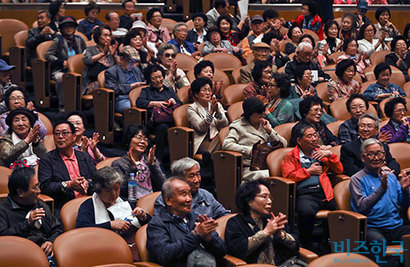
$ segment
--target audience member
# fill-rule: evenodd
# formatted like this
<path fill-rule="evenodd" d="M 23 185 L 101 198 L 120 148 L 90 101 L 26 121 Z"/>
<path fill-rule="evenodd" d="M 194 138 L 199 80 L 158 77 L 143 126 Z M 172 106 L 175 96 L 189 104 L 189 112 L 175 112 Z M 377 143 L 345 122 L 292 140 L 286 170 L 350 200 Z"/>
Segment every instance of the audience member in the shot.
<path fill-rule="evenodd" d="M 86 16 L 83 20 L 79 22 L 77 30 L 78 31 L 82 33 L 83 33 L 90 41 L 92 36 L 94 28 L 99 27 L 97 26 L 103 25 L 103 22 L 98 19 L 97 18 L 99 14 L 101 9 L 99 5 L 95 2 L 91 1 L 84 8 L 84 12 Z"/>
<path fill-rule="evenodd" d="M 342 174 L 343 168 L 336 154 L 332 153 L 327 147 L 322 147 L 319 141 L 320 138 L 315 128 L 309 123 L 302 121 L 295 126 L 292 130 L 292 136 L 296 141 L 296 147 L 286 155 L 282 162 L 282 171 L 283 177 L 288 178 L 296 182 L 296 211 L 298 215 L 298 223 L 300 242 L 305 248 L 312 248 L 312 235 L 317 211 L 322 209 L 333 210 L 337 208 L 336 203 L 334 199 L 332 186 L 328 176 L 329 173 L 336 174 Z"/>
<path fill-rule="evenodd" d="M 264 27 L 264 23 L 263 19 L 260 15 L 256 15 L 252 17 L 251 22 L 251 32 L 247 37 L 242 40 L 242 44 L 243 56 L 245 57 L 249 56 L 253 52 L 252 48 L 254 44 L 261 42 L 264 32 L 263 33 Z"/>
<path fill-rule="evenodd" d="M 385 56 L 385 62 L 390 65 L 400 69 L 405 77 L 406 81 L 409 81 L 410 79 L 408 72 L 410 64 L 410 51 L 408 51 L 408 46 L 404 37 L 402 36 L 396 36 L 391 43 L 391 53 Z"/>
<path fill-rule="evenodd" d="M 279 14 L 275 9 L 271 8 L 267 8 L 263 11 L 262 15 L 265 25 L 264 33 L 274 32 L 276 33 L 280 28 L 280 21 Z"/>
<path fill-rule="evenodd" d="M 366 67 L 369 65 L 366 61 L 366 55 L 364 54 L 358 54 L 358 45 L 356 40 L 354 39 L 348 38 L 343 41 L 343 45 L 342 48 L 344 52 L 345 53 L 337 58 L 337 63 L 338 63 L 343 60 L 348 59 L 352 59 L 355 63 L 356 67 L 356 71 L 360 74 L 362 78 L 365 78 L 364 72 Z"/>
<path fill-rule="evenodd" d="M 178 52 L 183 54 L 192 55 L 194 58 L 199 59 L 199 52 L 195 52 L 195 48 L 194 45 L 186 40 L 188 31 L 188 27 L 186 23 L 182 22 L 178 22 L 174 27 L 173 30 L 174 38 L 171 40 L 167 42 L 171 44 L 172 44 L 177 48 Z"/>
<path fill-rule="evenodd" d="M 160 9 L 156 8 L 152 8 L 150 9 L 149 9 L 146 15 L 146 19 L 149 23 L 147 27 L 147 38 L 148 46 L 150 42 L 151 43 L 153 44 L 153 48 L 157 48 L 159 46 L 163 43 L 167 43 L 170 39 L 171 40 L 169 32 L 167 28 L 162 26 L 161 26 L 163 15 L 162 11 Z"/>
<path fill-rule="evenodd" d="M 277 70 L 278 69 L 282 67 L 290 60 L 288 56 L 280 50 L 280 46 L 279 43 L 283 36 L 279 33 L 273 32 L 267 32 L 269 33 L 265 33 L 262 39 L 262 42 L 266 43 L 270 48 L 270 53 L 267 60 L 271 63 L 272 67 L 276 66 Z M 253 53 L 255 57 L 255 50 Z"/>
<path fill-rule="evenodd" d="M 316 45 L 314 38 L 309 34 L 303 34 L 300 38 L 299 43 L 306 42 L 308 43 L 314 48 L 312 54 L 312 62 L 316 63 L 317 64 L 321 67 L 325 67 L 327 65 L 326 52 L 324 55 L 323 51 L 319 51 L 319 50 Z"/>
<path fill-rule="evenodd" d="M 236 204 L 241 213 L 229 219 L 226 226 L 225 237 L 229 254 L 240 258 L 249 264 L 253 263 L 279 265 L 291 257 L 298 255 L 298 244 L 295 237 L 285 231 L 287 223 L 286 215 L 279 212 L 276 217 L 271 211 L 273 199 L 269 191 L 269 184 L 261 178 L 257 180 L 242 183 L 239 187 L 236 193 Z"/>
<path fill-rule="evenodd" d="M 238 47 L 232 46 L 230 42 L 227 40 L 222 40 L 220 31 L 217 26 L 213 26 L 209 28 L 208 29 L 206 37 L 206 38 L 201 54 L 204 56 L 211 53 L 227 53 L 232 54 L 240 58 L 242 54 L 242 49 Z"/>
<path fill-rule="evenodd" d="M 386 33 L 382 33 L 377 40 L 375 37 L 375 32 L 376 30 L 374 25 L 370 23 L 364 23 L 360 28 L 359 33 L 357 37 L 358 49 L 359 54 L 365 53 L 366 57 L 370 57 L 371 54 L 378 51 L 387 50 L 388 48 L 385 42 Z"/>
<path fill-rule="evenodd" d="M 66 3 L 61 1 L 62 0 L 58 0 L 56 1 L 51 1 L 49 7 L 48 6 L 48 11 L 51 17 L 51 20 L 49 24 L 50 28 L 55 32 L 58 32 L 59 28 L 59 24 L 63 17 L 65 17 L 65 7 Z"/>
<path fill-rule="evenodd" d="M 206 15 L 205 14 L 201 12 L 196 12 L 192 17 L 192 19 L 194 26 L 190 31 L 189 29 L 186 40 L 187 41 L 193 44 L 196 50 L 198 50 L 199 44 L 204 43 L 207 32 L 205 28 L 208 19 Z"/>
<path fill-rule="evenodd" d="M 252 48 L 253 52 L 254 60 L 248 64 L 240 68 L 240 73 L 241 77 L 240 82 L 243 83 L 249 83 L 253 81 L 252 71 L 255 67 L 255 63 L 259 61 L 267 61 L 269 56 L 270 46 L 267 44 L 263 42 L 259 42 L 254 44 Z M 274 71 L 276 71 L 276 67 L 270 63 L 269 64 Z"/>
<path fill-rule="evenodd" d="M 142 25 L 144 23 L 141 21 L 137 21 L 127 34 L 124 39 L 124 41 L 123 45 L 126 46 L 128 45 L 136 49 L 137 52 L 140 58 L 140 62 L 139 62 L 138 66 L 143 72 L 151 61 L 151 54 L 153 54 L 151 49 L 146 45 L 146 41 L 145 37 L 147 32 L 146 31 L 146 26 L 144 29 Z"/>
<path fill-rule="evenodd" d="M 356 20 L 354 15 L 350 13 L 343 13 L 342 18 L 341 25 L 341 29 L 339 34 L 339 38 L 343 41 L 350 38 L 351 39 L 356 39 L 357 35 L 357 29 Z"/>
<path fill-rule="evenodd" d="M 302 3 L 302 14 L 299 16 L 294 20 L 291 22 L 296 24 L 303 29 L 306 29 L 311 30 L 317 33 L 321 41 L 323 38 L 323 29 L 322 20 L 319 16 L 317 10 L 317 8 L 316 3 L 310 0 L 304 0 Z"/>
<path fill-rule="evenodd" d="M 271 80 L 272 74 L 272 69 L 271 64 L 267 61 L 257 61 L 254 66 L 251 73 L 253 78 L 251 82 L 244 88 L 243 93 L 243 97 L 246 99 L 250 97 L 259 97 L 265 105 L 269 99 L 269 88 Z"/>
<path fill-rule="evenodd" d="M 120 16 L 115 12 L 111 11 L 107 13 L 105 17 L 107 26 L 111 29 L 113 38 L 114 39 L 119 43 L 122 43 L 122 38 L 124 38 L 127 32 L 127 30 L 123 28 L 119 28 L 120 22 Z"/>
<path fill-rule="evenodd" d="M 4 60 L 0 59 L 0 96 L 4 96 L 7 91 L 12 87 L 17 87 L 17 85 L 13 84 L 11 80 L 11 70 L 13 70 L 17 67 L 13 65 L 8 65 Z M 0 114 L 1 114 L 7 111 L 8 109 L 7 105 L 3 99 L 0 103 Z"/>
<path fill-rule="evenodd" d="M 133 22 L 137 19 L 138 19 L 136 12 L 135 6 L 135 2 L 131 0 L 127 0 L 122 2 L 122 6 L 124 10 L 124 14 L 120 16 L 120 28 L 124 28 L 128 30 L 132 27 Z"/>
<path fill-rule="evenodd" d="M 408 135 L 409 125 L 410 120 L 406 117 L 407 109 L 407 103 L 405 98 L 399 97 L 395 97 L 397 98 L 393 98 L 386 103 L 384 108 L 384 112 L 386 116 L 390 118 L 387 124 L 381 128 L 380 132 L 388 132 L 392 137 L 386 140 L 388 143 L 403 142 L 407 142 Z"/>
<path fill-rule="evenodd" d="M 358 1 L 357 2 L 357 10 L 355 14 L 356 20 L 356 28 L 360 28 L 364 23 L 368 23 L 371 24 L 371 21 L 366 15 L 368 11 L 368 2 L 365 0 L 360 0 Z"/>
<path fill-rule="evenodd" d="M 0 205 L 0 235 L 5 236 L 17 236 L 25 238 L 34 242 L 41 248 L 46 256 L 53 257 L 53 245 L 54 241 L 59 235 L 63 233 L 63 229 L 61 223 L 52 213 L 47 204 L 38 199 L 40 192 L 40 185 L 36 171 L 32 168 L 23 167 L 13 171 L 9 178 L 8 187 L 9 193 L 6 200 L 2 201 Z"/>
<path fill-rule="evenodd" d="M 215 0 L 214 5 L 214 7 L 206 13 L 207 18 L 207 25 L 206 27 L 207 29 L 211 27 L 211 26 L 215 26 L 217 21 L 219 17 L 224 15 L 228 15 L 229 9 L 229 4 L 228 0 Z"/>
<path fill-rule="evenodd" d="M 75 135 L 75 127 L 70 122 L 62 121 L 55 124 L 53 135 L 56 149 L 49 152 L 40 160 L 39 165 L 38 174 L 41 185 L 40 187 L 43 193 L 54 199 L 55 211 L 56 216 L 60 218 L 60 211 L 62 206 L 71 199 L 77 198 L 91 193 L 89 180 L 96 169 L 91 158 L 87 153 L 74 149 Z"/>
<path fill-rule="evenodd" d="M 326 39 L 319 41 L 318 42 L 319 52 L 320 50 L 322 54 L 326 56 L 326 60 L 329 64 L 334 63 L 334 62 L 327 56 L 333 53 L 341 51 L 342 46 L 343 42 L 338 38 L 340 30 L 339 24 L 335 21 L 333 20 L 329 20 L 331 21 L 327 21 L 324 27 L 324 32 L 326 36 Z"/>
<path fill-rule="evenodd" d="M 374 25 L 376 29 L 375 38 L 379 38 L 383 33 L 384 32 L 386 33 L 385 38 L 386 41 L 390 41 L 395 37 L 399 35 L 400 35 L 400 33 L 394 25 L 390 22 L 391 16 L 390 10 L 387 7 L 383 6 L 382 7 L 378 7 L 375 13 L 375 17 L 378 22 L 379 23 L 374 24 Z"/>
<path fill-rule="evenodd" d="M 236 47 L 249 33 L 249 28 L 248 24 L 249 20 L 245 20 L 240 24 L 244 25 L 242 26 L 242 30 L 238 31 L 233 30 L 233 22 L 229 15 L 224 15 L 219 17 L 215 25 L 216 26 L 217 26 L 220 32 L 222 40 L 227 40 L 232 46 Z"/>
<path fill-rule="evenodd" d="M 164 200 L 166 208 L 160 210 L 160 216 L 154 216 L 148 225 L 147 230 L 147 247 L 148 251 L 153 258 L 153 261 L 162 265 L 171 266 L 217 266 L 216 261 L 221 259 L 226 253 L 226 247 L 224 242 L 215 231 L 218 224 L 215 219 L 203 214 L 196 216 L 192 212 L 192 202 L 191 187 L 181 178 L 173 177 L 166 180 L 162 188 L 162 197 Z"/>
<path fill-rule="evenodd" d="M 358 81 L 353 79 L 356 73 L 356 66 L 354 61 L 350 59 L 346 59 L 337 63 L 335 72 L 338 79 L 329 81 L 328 86 L 328 90 L 329 100 L 332 102 L 336 100 L 350 97 L 350 95 L 355 94 L 359 94 L 361 87 Z"/>
<path fill-rule="evenodd" d="M 196 79 L 201 77 L 205 77 L 213 81 L 213 87 L 212 85 L 213 93 L 219 101 L 223 98 L 222 97 L 221 91 L 223 84 L 224 86 L 223 81 L 219 80 L 218 81 L 214 80 L 214 73 L 215 71 L 214 66 L 212 62 L 208 60 L 203 60 L 199 62 L 199 63 L 195 65 L 194 70 L 194 75 Z M 193 97 L 191 89 L 189 92 L 192 95 L 188 96 L 190 97 L 190 103 L 193 103 Z"/>
<path fill-rule="evenodd" d="M 403 35 L 401 35 L 405 38 L 407 46 L 408 47 L 410 47 L 410 23 L 407 23 L 403 31 Z"/>
<path fill-rule="evenodd" d="M 346 143 L 342 145 L 340 155 L 341 161 L 344 167 L 344 174 L 351 176 L 361 170 L 364 166 L 362 160 L 360 151 L 360 147 L 365 140 L 372 138 L 376 138 L 379 130 L 379 125 L 380 121 L 377 117 L 371 114 L 366 113 L 362 115 L 359 119 L 358 126 L 358 132 L 359 138 L 354 139 L 350 142 Z M 392 156 L 390 153 L 389 148 L 387 144 L 383 144 L 384 149 L 386 157 L 385 158 L 385 166 L 382 168 L 387 171 L 393 171 L 398 174 L 400 173 L 400 166 Z M 379 140 L 381 137 L 379 134 Z"/>
<path fill-rule="evenodd" d="M 298 25 L 294 24 L 288 28 L 290 29 L 288 30 L 287 35 L 289 42 L 286 43 L 285 48 L 285 54 L 288 55 L 294 53 L 299 43 L 299 40 L 300 38 L 303 34 L 302 30 Z"/>

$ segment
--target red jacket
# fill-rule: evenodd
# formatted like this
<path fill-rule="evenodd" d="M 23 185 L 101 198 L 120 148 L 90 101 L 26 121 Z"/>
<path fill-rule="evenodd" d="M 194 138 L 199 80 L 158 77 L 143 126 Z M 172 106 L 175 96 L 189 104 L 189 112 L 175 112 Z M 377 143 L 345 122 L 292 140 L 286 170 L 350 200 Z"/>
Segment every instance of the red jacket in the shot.
<path fill-rule="evenodd" d="M 288 178 L 292 180 L 296 183 L 305 179 L 311 177 L 306 168 L 302 168 L 300 158 L 299 147 L 297 146 L 285 156 L 282 162 L 282 173 L 283 177 Z M 334 198 L 333 193 L 333 189 L 327 173 L 329 169 L 336 174 L 340 174 L 343 172 L 343 168 L 342 164 L 335 153 L 331 155 L 333 156 L 321 158 L 321 162 L 323 163 L 323 173 L 319 176 L 319 180 L 321 185 L 323 189 L 327 200 L 329 201 Z"/>
<path fill-rule="evenodd" d="M 314 30 L 318 35 L 320 40 L 323 40 L 324 38 L 324 31 L 323 24 L 321 18 L 317 15 L 315 15 L 312 20 L 311 25 L 315 25 L 316 24 L 318 25 L 318 29 L 315 29 Z M 292 23 L 296 23 L 301 29 L 303 25 L 304 16 L 302 15 L 301 15 L 296 18 L 296 19 L 292 21 Z M 313 29 L 309 29 L 312 30 L 313 30 Z"/>

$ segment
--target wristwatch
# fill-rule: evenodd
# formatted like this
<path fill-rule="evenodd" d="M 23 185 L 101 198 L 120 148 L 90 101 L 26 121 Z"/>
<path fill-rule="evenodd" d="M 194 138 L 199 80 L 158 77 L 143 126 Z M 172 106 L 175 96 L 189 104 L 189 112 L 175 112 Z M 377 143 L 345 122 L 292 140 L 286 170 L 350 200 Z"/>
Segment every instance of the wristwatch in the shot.
<path fill-rule="evenodd" d="M 63 181 L 62 183 L 61 181 L 62 189 L 65 191 L 69 190 L 68 189 L 68 181 Z"/>

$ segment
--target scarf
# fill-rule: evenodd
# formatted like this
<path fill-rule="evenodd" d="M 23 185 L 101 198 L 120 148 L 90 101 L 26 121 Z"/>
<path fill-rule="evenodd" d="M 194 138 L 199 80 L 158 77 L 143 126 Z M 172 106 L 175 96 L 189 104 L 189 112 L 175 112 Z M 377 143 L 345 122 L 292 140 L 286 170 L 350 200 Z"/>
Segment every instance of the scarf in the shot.
<path fill-rule="evenodd" d="M 33 152 L 33 148 L 31 142 L 28 146 L 28 147 L 17 159 L 12 165 L 14 165 L 16 164 L 20 166 L 22 164 L 25 166 L 33 166 L 37 165 L 39 159 L 35 153 Z M 13 144 L 15 145 L 23 140 L 14 133 L 16 132 L 12 132 L 11 136 Z"/>

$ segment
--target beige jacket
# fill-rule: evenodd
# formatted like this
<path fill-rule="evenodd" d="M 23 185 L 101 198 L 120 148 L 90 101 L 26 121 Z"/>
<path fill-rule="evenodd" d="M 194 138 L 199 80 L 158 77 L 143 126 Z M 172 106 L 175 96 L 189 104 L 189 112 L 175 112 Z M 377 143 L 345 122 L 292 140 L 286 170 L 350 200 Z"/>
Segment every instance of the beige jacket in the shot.
<path fill-rule="evenodd" d="M 224 127 L 228 126 L 229 122 L 225 115 L 225 111 L 219 102 L 218 105 L 220 112 L 219 114 L 214 114 L 210 116 L 206 109 L 197 102 L 195 102 L 189 106 L 187 112 L 187 116 L 190 127 L 194 129 L 194 154 L 197 152 L 200 146 L 207 135 L 211 124 L 215 125 L 218 131 Z M 209 116 L 207 120 L 208 114 Z"/>

